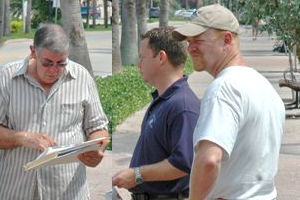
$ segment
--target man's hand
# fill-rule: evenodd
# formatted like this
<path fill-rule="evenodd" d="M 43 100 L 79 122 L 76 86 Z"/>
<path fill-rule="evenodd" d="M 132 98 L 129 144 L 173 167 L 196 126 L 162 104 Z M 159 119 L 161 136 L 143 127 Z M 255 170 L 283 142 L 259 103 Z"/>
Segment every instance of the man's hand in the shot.
<path fill-rule="evenodd" d="M 127 169 L 120 171 L 113 176 L 112 179 L 112 185 L 121 188 L 129 189 L 135 187 L 137 184 L 135 180 L 134 168 L 130 168 L 128 169 Z"/>
<path fill-rule="evenodd" d="M 80 154 L 79 154 L 77 158 L 84 164 L 89 167 L 96 167 L 101 161 L 104 155 L 105 154 L 101 151 L 103 150 L 99 150 L 97 151 L 91 151 Z"/>
<path fill-rule="evenodd" d="M 22 146 L 29 148 L 38 150 L 41 152 L 42 152 L 47 148 L 52 146 L 56 146 L 57 144 L 49 135 L 45 134 L 41 134 L 25 132 L 17 132 L 16 134 L 19 145 Z"/>
<path fill-rule="evenodd" d="M 99 130 L 101 131 L 96 131 L 90 134 L 89 139 L 87 140 L 91 140 L 96 139 L 100 137 L 106 137 L 106 139 L 102 140 L 102 144 L 100 149 L 97 151 L 91 151 L 80 154 L 77 157 L 82 163 L 89 167 L 96 167 L 101 161 L 104 155 L 104 152 L 110 140 L 110 138 L 108 132 L 105 130 Z"/>

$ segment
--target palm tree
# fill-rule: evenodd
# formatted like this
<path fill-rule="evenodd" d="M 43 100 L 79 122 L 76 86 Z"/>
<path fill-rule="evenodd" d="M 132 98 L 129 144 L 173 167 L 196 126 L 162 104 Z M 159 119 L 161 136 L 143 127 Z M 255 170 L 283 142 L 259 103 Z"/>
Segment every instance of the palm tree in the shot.
<path fill-rule="evenodd" d="M 4 27 L 3 25 L 4 15 L 4 0 L 0 0 L 0 41 L 3 35 L 4 30 L 3 32 Z"/>
<path fill-rule="evenodd" d="M 90 14 L 89 16 L 90 10 L 89 11 L 90 7 L 90 0 L 86 0 L 87 5 L 86 9 L 87 7 L 86 21 L 86 28 L 89 28 L 89 18 Z"/>
<path fill-rule="evenodd" d="M 96 6 L 97 2 L 96 0 L 93 0 L 93 17 L 92 15 L 93 19 L 93 27 L 97 26 L 96 25 L 96 19 L 97 15 L 96 8 L 97 4 Z"/>
<path fill-rule="evenodd" d="M 88 52 L 87 45 L 84 34 L 84 30 L 80 11 L 80 4 L 78 0 L 62 0 L 64 1 L 60 1 L 61 5 L 62 21 L 63 27 L 69 37 L 70 41 L 70 56 L 69 54 L 70 59 L 84 66 L 90 73 L 93 77 L 93 72 Z"/>
<path fill-rule="evenodd" d="M 103 0 L 104 12 L 104 23 L 106 29 L 108 26 L 108 7 L 107 0 Z"/>
<path fill-rule="evenodd" d="M 197 0 L 197 6 L 196 4 L 197 8 L 199 8 L 203 6 L 203 0 Z"/>
<path fill-rule="evenodd" d="M 27 0 L 27 9 L 26 13 L 25 28 L 25 33 L 30 33 L 31 31 L 31 12 L 32 4 L 32 0 Z"/>
<path fill-rule="evenodd" d="M 119 41 L 119 0 L 112 0 L 112 73 L 115 74 L 121 72 L 122 68 L 121 61 L 121 55 Z"/>
<path fill-rule="evenodd" d="M 168 25 L 168 18 L 169 14 L 168 12 L 169 8 L 169 4 L 168 0 L 161 0 L 160 3 L 160 12 L 159 23 L 159 27 L 169 26 Z"/>
<path fill-rule="evenodd" d="M 121 50 L 122 64 L 125 65 L 129 65 L 136 64 L 137 60 L 137 44 L 136 29 L 136 25 L 135 0 L 122 0 L 122 8 L 121 19 L 122 23 L 121 44 Z"/>
<path fill-rule="evenodd" d="M 144 34 L 147 30 L 147 17 L 146 13 L 147 9 L 146 0 L 136 0 L 136 11 L 137 17 L 138 33 L 138 49 L 140 45 L 140 38 L 141 34 Z"/>
<path fill-rule="evenodd" d="M 6 36 L 10 35 L 11 30 L 10 27 L 10 0 L 3 0 L 5 1 L 4 4 L 4 21 L 3 19 L 4 25 L 4 36 Z"/>

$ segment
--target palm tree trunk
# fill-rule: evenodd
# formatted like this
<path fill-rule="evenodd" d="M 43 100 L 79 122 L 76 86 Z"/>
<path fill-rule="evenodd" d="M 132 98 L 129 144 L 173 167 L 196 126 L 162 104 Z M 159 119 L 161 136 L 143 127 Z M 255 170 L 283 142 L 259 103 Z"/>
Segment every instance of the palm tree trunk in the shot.
<path fill-rule="evenodd" d="M 26 14 L 25 29 L 25 33 L 30 33 L 31 31 L 31 14 L 32 0 L 27 0 L 27 9 Z"/>
<path fill-rule="evenodd" d="M 203 6 L 203 0 L 197 0 L 197 8 L 199 8 Z"/>
<path fill-rule="evenodd" d="M 4 32 L 3 28 L 4 30 L 4 22 L 3 24 L 4 20 L 4 0 L 0 0 L 0 40 L 1 40 Z"/>
<path fill-rule="evenodd" d="M 190 8 L 189 1 L 190 0 L 185 0 L 185 9 L 189 9 Z"/>
<path fill-rule="evenodd" d="M 78 0 L 64 0 L 59 2 L 61 3 L 62 21 L 63 27 L 69 37 L 70 41 L 70 51 L 69 58 L 74 61 L 84 66 L 90 73 L 93 77 L 93 72 L 88 52 L 87 45 L 84 34 L 84 30 L 80 11 L 80 4 Z"/>
<path fill-rule="evenodd" d="M 146 13 L 147 9 L 146 0 L 136 0 L 136 10 L 137 16 L 138 34 L 138 49 L 140 46 L 141 35 L 145 33 L 147 30 L 147 17 Z"/>
<path fill-rule="evenodd" d="M 169 14 L 168 12 L 169 8 L 169 4 L 168 0 L 161 0 L 160 3 L 160 12 L 159 23 L 159 27 L 169 26 L 168 25 L 168 18 Z"/>
<path fill-rule="evenodd" d="M 103 0 L 104 12 L 104 22 L 105 28 L 108 28 L 108 7 L 107 0 Z"/>
<path fill-rule="evenodd" d="M 113 74 L 120 73 L 122 70 L 121 60 L 121 56 L 119 40 L 119 0 L 112 0 L 112 72 Z"/>
<path fill-rule="evenodd" d="M 89 28 L 89 18 L 90 14 L 89 16 L 90 10 L 90 0 L 85 1 L 87 2 L 87 9 L 86 22 L 86 28 Z"/>
<path fill-rule="evenodd" d="M 135 0 L 122 0 L 122 12 L 121 17 L 122 25 L 121 48 L 121 52 L 122 64 L 125 65 L 129 65 L 136 64 L 138 55 L 137 52 L 137 47 L 136 26 L 136 15 L 135 10 L 136 12 L 135 5 Z"/>
<path fill-rule="evenodd" d="M 96 19 L 97 15 L 96 8 L 96 0 L 93 0 L 93 27 L 97 26 L 96 25 Z"/>
<path fill-rule="evenodd" d="M 10 25 L 10 0 L 5 0 L 4 9 L 4 36 L 9 36 L 11 32 Z"/>

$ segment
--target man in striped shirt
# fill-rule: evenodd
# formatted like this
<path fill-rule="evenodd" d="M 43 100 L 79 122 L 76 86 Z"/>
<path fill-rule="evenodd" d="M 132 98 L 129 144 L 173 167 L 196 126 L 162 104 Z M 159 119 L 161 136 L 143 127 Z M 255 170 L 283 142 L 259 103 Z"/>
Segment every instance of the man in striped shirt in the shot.
<path fill-rule="evenodd" d="M 99 164 L 103 156 L 103 151 L 92 151 L 82 154 L 77 158 L 82 162 L 49 166 L 26 172 L 23 169 L 24 164 L 35 159 L 42 151 L 51 146 L 78 143 L 104 136 L 108 136 L 107 127 L 108 122 L 101 106 L 96 86 L 92 78 L 84 67 L 68 59 L 69 47 L 68 37 L 60 26 L 51 24 L 45 24 L 40 27 L 35 34 L 33 46 L 30 46 L 31 55 L 23 60 L 8 64 L 0 69 L 0 195 L 0 199 L 15 200 L 19 199 L 26 200 L 39 199 L 54 200 L 61 199 L 84 200 L 89 198 L 86 176 L 86 166 L 94 167 Z"/>

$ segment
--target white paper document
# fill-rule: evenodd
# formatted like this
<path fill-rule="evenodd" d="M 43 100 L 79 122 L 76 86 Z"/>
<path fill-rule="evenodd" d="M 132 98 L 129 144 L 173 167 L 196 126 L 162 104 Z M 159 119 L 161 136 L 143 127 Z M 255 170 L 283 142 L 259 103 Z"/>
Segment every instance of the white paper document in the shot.
<path fill-rule="evenodd" d="M 103 137 L 87 141 L 79 144 L 75 144 L 60 146 L 49 147 L 34 160 L 24 165 L 25 172 L 26 171 L 40 167 L 52 165 L 56 164 L 60 164 L 74 162 L 80 162 L 77 158 L 78 155 L 82 153 L 90 151 L 99 150 L 103 145 L 103 140 L 107 139 L 106 137 Z"/>

